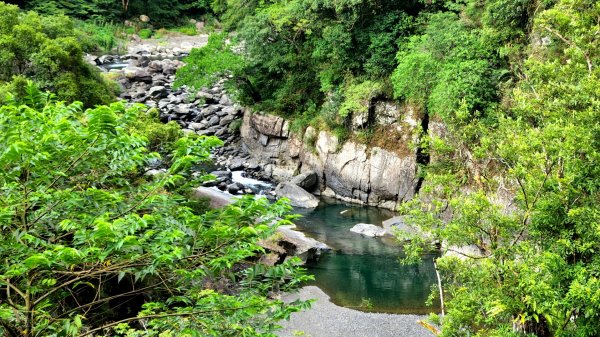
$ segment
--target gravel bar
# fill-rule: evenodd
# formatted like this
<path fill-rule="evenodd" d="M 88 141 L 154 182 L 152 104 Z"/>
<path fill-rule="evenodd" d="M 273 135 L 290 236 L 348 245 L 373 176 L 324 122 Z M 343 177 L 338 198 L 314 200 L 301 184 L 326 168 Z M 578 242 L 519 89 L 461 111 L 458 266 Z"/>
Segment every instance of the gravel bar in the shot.
<path fill-rule="evenodd" d="M 315 299 L 310 310 L 291 314 L 290 320 L 281 322 L 283 329 L 277 334 L 281 337 L 295 337 L 299 336 L 308 337 L 431 337 L 435 335 L 418 323 L 427 316 L 413 315 L 404 315 L 362 312 L 338 306 L 331 302 L 329 296 L 316 286 L 305 286 L 297 293 L 284 296 L 283 301 Z"/>

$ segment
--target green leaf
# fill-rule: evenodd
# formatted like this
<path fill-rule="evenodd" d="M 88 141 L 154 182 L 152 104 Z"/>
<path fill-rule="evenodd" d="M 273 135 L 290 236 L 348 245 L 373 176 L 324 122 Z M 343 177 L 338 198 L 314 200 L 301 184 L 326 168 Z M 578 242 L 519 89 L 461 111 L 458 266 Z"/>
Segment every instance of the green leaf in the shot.
<path fill-rule="evenodd" d="M 48 267 L 52 264 L 51 263 L 45 255 L 41 254 L 36 254 L 26 258 L 23 262 L 23 263 L 27 268 L 32 269 L 33 269 L 39 266 L 44 266 Z"/>

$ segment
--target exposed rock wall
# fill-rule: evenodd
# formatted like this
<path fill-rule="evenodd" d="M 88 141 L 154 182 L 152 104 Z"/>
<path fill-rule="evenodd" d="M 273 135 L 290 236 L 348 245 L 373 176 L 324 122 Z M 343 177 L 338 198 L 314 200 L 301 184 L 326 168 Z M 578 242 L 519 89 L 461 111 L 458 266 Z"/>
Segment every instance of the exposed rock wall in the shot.
<path fill-rule="evenodd" d="M 265 177 L 279 181 L 288 181 L 296 174 L 312 171 L 316 172 L 318 177 L 318 187 L 315 193 L 333 197 L 352 202 L 391 209 L 395 209 L 403 201 L 411 199 L 414 195 L 418 180 L 416 151 L 410 150 L 396 151 L 379 147 L 371 147 L 351 140 L 340 145 L 335 135 L 325 131 L 318 132 L 309 127 L 302 136 L 289 132 L 289 122 L 278 116 L 256 114 L 246 111 L 241 129 L 242 145 L 247 152 L 260 163 Z M 373 110 L 381 113 L 373 118 L 378 124 L 402 133 L 405 144 L 398 144 L 398 148 L 408 149 L 419 120 L 416 113 L 411 110 L 398 108 L 387 102 L 383 102 Z"/>

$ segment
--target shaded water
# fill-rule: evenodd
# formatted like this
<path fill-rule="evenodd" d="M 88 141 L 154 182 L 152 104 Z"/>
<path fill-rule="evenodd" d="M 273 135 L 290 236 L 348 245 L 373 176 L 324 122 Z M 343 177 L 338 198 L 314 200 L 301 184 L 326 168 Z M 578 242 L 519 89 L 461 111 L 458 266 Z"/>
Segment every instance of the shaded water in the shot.
<path fill-rule="evenodd" d="M 309 273 L 315 276 L 314 284 L 327 293 L 336 304 L 365 311 L 399 313 L 416 313 L 421 314 L 438 311 L 437 306 L 426 306 L 425 303 L 436 280 L 433 264 L 433 255 L 427 255 L 419 265 L 403 266 L 397 261 L 402 255 L 402 250 L 392 237 L 376 238 L 366 237 L 348 230 L 357 223 L 368 223 L 377 225 L 393 216 L 392 212 L 372 207 L 353 206 L 326 200 L 326 203 L 311 211 L 299 209 L 295 210 L 304 217 L 296 221 L 299 230 L 316 239 L 329 245 L 334 251 L 322 255 L 320 260 L 308 265 Z"/>

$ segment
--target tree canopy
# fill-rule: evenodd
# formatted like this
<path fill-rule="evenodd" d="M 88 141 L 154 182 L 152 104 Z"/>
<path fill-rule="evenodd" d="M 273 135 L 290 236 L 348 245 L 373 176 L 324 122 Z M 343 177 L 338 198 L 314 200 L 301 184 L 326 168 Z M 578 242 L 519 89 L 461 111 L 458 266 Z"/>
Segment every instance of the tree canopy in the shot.
<path fill-rule="evenodd" d="M 34 80 L 42 88 L 55 92 L 61 100 L 72 101 L 82 101 L 88 107 L 98 104 L 108 103 L 113 100 L 116 91 L 100 74 L 94 67 L 86 62 L 83 57 L 83 52 L 71 19 L 65 16 L 41 16 L 34 12 L 21 12 L 18 7 L 0 2 L 0 84 L 13 83 L 9 91 L 19 92 L 25 78 Z"/>
<path fill-rule="evenodd" d="M 271 336 L 277 322 L 299 308 L 300 303 L 287 304 L 269 298 L 271 294 L 292 289 L 305 278 L 292 259 L 273 268 L 256 263 L 256 255 L 262 251 L 256 241 L 273 233 L 278 223 L 285 223 L 289 206 L 282 202 L 270 203 L 266 199 L 247 197 L 220 210 L 208 211 L 201 203 L 190 198 L 190 187 L 202 182 L 203 176 L 194 174 L 196 166 L 209 158 L 209 150 L 222 142 L 213 137 L 186 136 L 173 143 L 167 172 L 153 178 L 144 174 L 149 161 L 160 159 L 159 153 L 147 151 L 148 138 L 136 130 L 137 119 L 145 113 L 142 106 L 125 107 L 121 102 L 85 110 L 79 102 L 68 104 L 54 101 L 51 95 L 41 93 L 30 83 L 23 98 L 10 96 L 10 104 L 0 106 L 0 220 L 1 226 L 0 254 L 4 262 L 0 267 L 0 285 L 3 300 L 0 304 L 0 331 L 7 336 L 78 336 L 114 334 L 129 336 Z"/>

